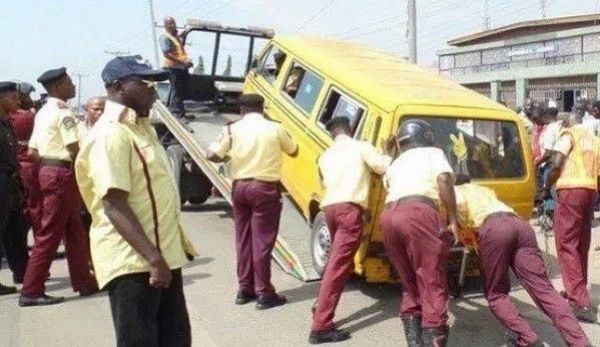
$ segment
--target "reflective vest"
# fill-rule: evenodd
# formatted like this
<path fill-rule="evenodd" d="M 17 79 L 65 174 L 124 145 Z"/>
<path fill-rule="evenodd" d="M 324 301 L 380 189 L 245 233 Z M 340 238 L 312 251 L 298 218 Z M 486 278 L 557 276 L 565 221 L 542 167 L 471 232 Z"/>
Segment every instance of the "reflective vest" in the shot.
<path fill-rule="evenodd" d="M 561 130 L 561 135 L 566 134 L 571 135 L 572 147 L 561 169 L 560 176 L 556 183 L 556 189 L 585 188 L 594 190 L 598 189 L 597 181 L 598 177 L 598 157 L 600 146 L 600 141 L 594 136 L 583 126 L 577 126 Z"/>
<path fill-rule="evenodd" d="M 163 66 L 168 68 L 170 67 L 174 67 L 176 68 L 184 66 L 180 61 L 188 61 L 188 56 L 184 49 L 181 41 L 177 38 L 170 34 L 166 32 L 162 34 L 171 41 L 174 49 L 172 53 L 180 60 L 178 61 L 164 57 Z"/>

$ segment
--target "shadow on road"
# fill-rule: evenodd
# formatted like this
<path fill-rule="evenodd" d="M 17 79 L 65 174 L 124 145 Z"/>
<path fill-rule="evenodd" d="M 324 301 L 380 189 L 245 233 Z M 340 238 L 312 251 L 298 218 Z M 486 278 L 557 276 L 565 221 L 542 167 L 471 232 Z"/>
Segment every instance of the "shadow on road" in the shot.
<path fill-rule="evenodd" d="M 212 277 L 212 275 L 208 273 L 195 273 L 191 274 L 187 274 L 183 276 L 183 284 L 184 286 L 188 286 L 194 284 L 196 281 L 211 277 Z"/>
<path fill-rule="evenodd" d="M 209 212 L 228 211 L 232 210 L 228 203 L 224 200 L 219 200 L 199 205 L 193 205 L 187 204 L 182 206 L 181 210 L 184 212 Z"/>
<path fill-rule="evenodd" d="M 201 265 L 206 265 L 213 262 L 215 258 L 213 257 L 203 257 L 201 258 L 196 258 L 187 264 L 185 266 L 186 269 L 188 269 Z"/>

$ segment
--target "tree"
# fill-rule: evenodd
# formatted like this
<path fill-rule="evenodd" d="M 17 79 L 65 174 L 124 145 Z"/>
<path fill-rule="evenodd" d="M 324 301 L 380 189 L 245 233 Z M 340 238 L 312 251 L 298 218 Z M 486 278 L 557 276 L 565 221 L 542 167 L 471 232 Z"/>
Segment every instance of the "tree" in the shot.
<path fill-rule="evenodd" d="M 201 56 L 199 56 L 197 65 L 196 66 L 193 71 L 194 74 L 204 74 L 205 71 L 204 66 L 203 57 Z"/>

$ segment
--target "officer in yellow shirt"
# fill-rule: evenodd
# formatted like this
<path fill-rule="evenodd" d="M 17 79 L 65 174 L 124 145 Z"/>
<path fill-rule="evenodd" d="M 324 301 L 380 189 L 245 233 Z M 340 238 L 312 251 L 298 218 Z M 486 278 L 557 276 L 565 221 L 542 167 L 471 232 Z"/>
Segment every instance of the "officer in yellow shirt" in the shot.
<path fill-rule="evenodd" d="M 242 119 L 224 128 L 218 141 L 210 145 L 208 159 L 217 162 L 228 161 L 233 182 L 233 207 L 236 235 L 237 272 L 239 289 L 235 302 L 239 305 L 246 304 L 257 297 L 256 309 L 265 309 L 286 304 L 286 298 L 276 293 L 271 281 L 271 253 L 277 237 L 282 206 L 280 187 L 282 160 L 282 154 L 295 155 L 298 147 L 284 128 L 278 123 L 266 119 L 263 113 L 264 98 L 256 94 L 245 94 L 240 97 Z"/>
<path fill-rule="evenodd" d="M 577 112 L 571 112 L 566 122 L 566 126 L 561 132 L 554 146 L 553 155 L 551 159 L 548 179 L 544 188 L 548 195 L 550 190 L 553 186 L 557 192 L 557 200 L 554 216 L 554 226 L 557 254 L 562 273 L 562 278 L 565 289 L 564 293 L 574 310 L 576 315 L 581 321 L 596 322 L 597 318 L 597 307 L 592 305 L 587 289 L 588 279 L 588 257 L 591 241 L 591 225 L 595 206 L 597 201 L 598 179 L 600 172 L 600 140 L 589 132 L 581 123 L 582 115 Z"/>
<path fill-rule="evenodd" d="M 321 282 L 309 340 L 312 344 L 343 341 L 351 337 L 348 332 L 336 329 L 333 323 L 334 314 L 346 282 L 354 268 L 353 257 L 360 244 L 362 233 L 362 220 L 368 206 L 371 172 L 381 175 L 386 171 L 392 159 L 390 155 L 395 145 L 394 137 L 384 145 L 385 154 L 378 153 L 374 146 L 367 142 L 352 139 L 350 120 L 346 117 L 336 117 L 329 121 L 326 127 L 335 141 L 318 159 L 319 170 L 325 191 L 321 206 L 325 215 L 332 241 L 330 255 Z"/>
<path fill-rule="evenodd" d="M 515 275 L 540 308 L 552 319 L 568 346 L 589 346 L 589 341 L 567 303 L 554 288 L 548 277 L 536 240 L 534 231 L 529 223 L 518 217 L 511 208 L 497 199 L 493 191 L 484 187 L 469 183 L 468 177 L 459 175 L 455 186 L 459 215 L 463 217 L 463 226 L 475 229 L 478 233 L 480 262 L 485 283 L 484 294 L 494 315 L 510 332 L 508 336 L 508 346 L 540 346 L 544 345 L 510 299 L 510 282 L 508 270 L 512 269 Z"/>
<path fill-rule="evenodd" d="M 77 120 L 74 113 L 69 108 L 66 102 L 75 96 L 75 87 L 64 67 L 47 71 L 37 79 L 49 93 L 48 101 L 36 114 L 33 131 L 28 145 L 33 156 L 40 159 L 39 182 L 42 194 L 41 228 L 35 236 L 34 245 L 24 278 L 19 305 L 24 306 L 46 305 L 60 303 L 64 299 L 45 295 L 44 283 L 47 278 L 51 263 L 61 241 L 64 240 L 72 285 L 74 290 L 84 296 L 97 292 L 97 285 L 89 270 L 89 243 L 80 218 L 80 200 L 73 170 L 73 163 L 78 152 L 78 139 Z"/>
<path fill-rule="evenodd" d="M 191 115 L 186 115 L 183 101 L 184 101 L 186 85 L 189 78 L 188 70 L 193 65 L 189 59 L 182 41 L 178 34 L 176 22 L 171 16 L 164 19 L 164 32 L 159 38 L 160 45 L 164 58 L 163 67 L 169 72 L 170 90 L 169 107 L 174 116 L 180 118 L 191 119 L 195 118 Z"/>
<path fill-rule="evenodd" d="M 103 114 L 85 140 L 76 163 L 77 180 L 85 203 L 92 216 L 90 236 L 93 263 L 99 286 L 107 288 L 112 311 L 118 346 L 191 346 L 190 326 L 183 289 L 181 267 L 187 263 L 186 252 L 195 253 L 186 239 L 180 224 L 180 200 L 167 155 L 150 124 L 149 115 L 155 99 L 155 81 L 163 81 L 169 75 L 161 70 L 153 70 L 138 56 L 125 56 L 115 58 L 107 63 L 102 73 L 108 96 Z"/>

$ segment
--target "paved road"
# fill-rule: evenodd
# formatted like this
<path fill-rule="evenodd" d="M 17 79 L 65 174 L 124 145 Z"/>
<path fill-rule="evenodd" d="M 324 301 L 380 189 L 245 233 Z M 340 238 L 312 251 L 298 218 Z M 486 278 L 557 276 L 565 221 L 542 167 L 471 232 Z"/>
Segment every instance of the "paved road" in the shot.
<path fill-rule="evenodd" d="M 191 238 L 200 250 L 201 256 L 184 269 L 185 290 L 192 323 L 194 346 L 306 346 L 310 322 L 310 308 L 316 296 L 319 283 L 303 283 L 286 275 L 275 266 L 273 275 L 275 286 L 292 301 L 286 306 L 266 311 L 256 311 L 251 303 L 242 307 L 232 304 L 236 289 L 234 270 L 233 225 L 229 208 L 220 201 L 211 201 L 206 205 L 183 212 L 183 222 Z M 18 308 L 16 295 L 0 297 L 0 346 L 114 346 L 114 339 L 108 300 L 104 293 L 84 300 L 71 292 L 65 260 L 56 260 L 51 270 L 52 277 L 48 282 L 49 294 L 68 296 L 68 301 L 61 305 L 50 307 Z M 338 325 L 353 332 L 353 338 L 343 346 L 404 346 L 402 325 L 397 315 L 399 286 L 370 284 L 357 279 L 351 282 L 342 298 L 337 317 Z M 453 301 L 450 308 L 452 331 L 449 346 L 499 346 L 503 344 L 503 330 L 488 310 L 484 300 L 478 291 L 471 291 L 461 301 Z M 558 334 L 545 317 L 535 308 L 523 289 L 517 287 L 512 293 L 523 313 L 530 321 L 543 340 L 551 346 L 564 346 Z M 595 300 L 600 296 L 600 252 L 595 252 L 591 261 L 592 289 Z M 600 342 L 600 326 L 585 324 L 584 329 L 593 341 Z M 2 283 L 9 283 L 9 273 L 5 270 L 0 273 Z M 560 279 L 555 279 L 556 287 L 561 287 Z M 594 238 L 600 243 L 600 232 Z"/>

